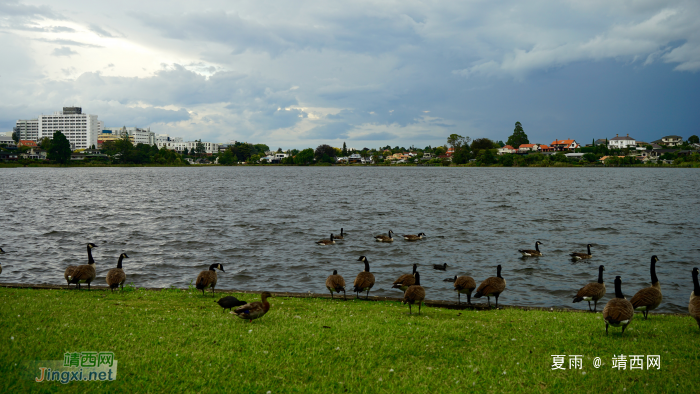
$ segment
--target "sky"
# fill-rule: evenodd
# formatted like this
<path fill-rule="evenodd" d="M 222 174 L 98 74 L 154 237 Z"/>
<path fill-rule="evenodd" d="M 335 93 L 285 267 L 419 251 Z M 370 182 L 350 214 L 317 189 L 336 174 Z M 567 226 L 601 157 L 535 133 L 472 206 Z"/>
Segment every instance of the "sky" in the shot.
<path fill-rule="evenodd" d="M 17 120 L 60 111 L 63 106 L 81 106 L 84 113 L 97 114 L 107 127 L 136 126 L 186 139 L 225 143 L 233 140 L 268 144 L 271 148 L 300 149 L 325 144 L 357 148 L 386 146 L 421 147 L 444 145 L 449 134 L 506 141 L 519 120 L 532 143 L 549 143 L 556 139 L 574 139 L 583 144 L 620 134 L 649 142 L 673 133 L 687 138 L 700 133 L 700 2 L 671 0 L 447 1 L 304 1 L 142 1 L 122 0 L 117 2 L 0 0 L 0 131 L 10 131 Z"/>

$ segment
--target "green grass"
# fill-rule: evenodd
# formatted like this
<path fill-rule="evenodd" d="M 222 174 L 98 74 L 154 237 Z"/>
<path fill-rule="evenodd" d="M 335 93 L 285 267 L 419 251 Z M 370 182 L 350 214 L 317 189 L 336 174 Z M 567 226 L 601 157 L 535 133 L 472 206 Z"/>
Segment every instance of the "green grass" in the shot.
<path fill-rule="evenodd" d="M 395 302 L 349 301 L 273 297 L 269 314 L 251 324 L 221 310 L 212 297 L 188 290 L 149 291 L 138 289 L 112 294 L 108 291 L 40 290 L 0 288 L 0 392 L 83 392 L 89 390 L 117 392 L 204 392 L 279 393 L 292 392 L 407 393 L 574 391 L 583 392 L 696 392 L 700 331 L 691 317 L 652 314 L 647 322 L 638 314 L 622 338 L 619 329 L 611 328 L 611 334 L 606 336 L 601 314 L 513 310 L 465 311 L 423 307 L 423 315 L 407 315 L 408 307 Z M 117 379 L 111 382 L 36 383 L 26 378 L 26 362 L 33 360 L 63 360 L 64 352 L 113 351 L 119 363 Z M 620 354 L 660 354 L 661 370 L 628 370 L 613 370 L 611 358 Z M 554 354 L 583 355 L 583 370 L 551 370 Z M 234 294 L 247 301 L 259 300 L 259 295 Z M 593 368 L 593 357 L 601 357 L 604 364 L 600 369 Z"/>

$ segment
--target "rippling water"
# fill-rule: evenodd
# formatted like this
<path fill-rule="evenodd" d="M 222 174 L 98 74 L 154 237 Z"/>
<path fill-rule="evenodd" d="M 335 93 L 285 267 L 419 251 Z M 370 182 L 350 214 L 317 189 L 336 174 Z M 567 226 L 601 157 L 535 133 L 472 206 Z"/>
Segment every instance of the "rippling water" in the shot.
<path fill-rule="evenodd" d="M 187 286 L 210 263 L 221 262 L 224 266 L 217 288 L 325 293 L 325 278 L 336 268 L 349 285 L 363 266 L 357 259 L 365 254 L 378 281 L 369 295 L 401 296 L 390 284 L 416 262 L 429 299 L 456 300 L 452 285 L 442 279 L 468 273 L 478 282 L 495 274 L 495 265 L 501 264 L 508 287 L 499 300 L 504 304 L 588 308 L 585 304 L 570 303 L 578 288 L 596 279 L 598 264 L 606 265 L 607 300 L 614 295 L 613 277 L 621 274 L 624 292 L 628 297 L 649 284 L 649 256 L 658 255 L 657 271 L 665 298 L 658 310 L 684 313 L 692 287 L 691 269 L 699 264 L 700 171 L 688 169 L 471 168 L 279 167 L 189 167 L 185 168 L 25 168 L 0 170 L 3 184 L 0 211 L 0 244 L 8 254 L 0 256 L 2 282 L 65 284 L 62 273 L 67 265 L 87 263 L 85 243 L 94 241 L 99 247 L 94 251 L 99 285 L 122 251 L 131 257 L 123 262 L 128 282 L 143 287 Z M 427 233 L 428 239 L 413 243 L 398 239 L 391 244 L 377 243 L 372 238 L 391 229 L 397 234 Z M 593 244 L 593 260 L 572 264 L 567 253 L 584 250 L 587 243 Z M 344 227 L 347 239 L 331 246 L 318 246 L 313 243 Z M 532 248 L 538 239 L 545 257 L 522 259 L 516 249 Z M 432 263 L 448 263 L 447 272 L 432 270 Z"/>

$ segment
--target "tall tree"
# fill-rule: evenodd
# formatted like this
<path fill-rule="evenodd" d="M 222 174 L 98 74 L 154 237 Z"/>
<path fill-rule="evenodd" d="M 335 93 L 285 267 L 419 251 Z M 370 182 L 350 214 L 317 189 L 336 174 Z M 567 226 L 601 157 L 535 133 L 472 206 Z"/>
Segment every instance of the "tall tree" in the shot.
<path fill-rule="evenodd" d="M 521 123 L 519 121 L 515 123 L 515 128 L 513 134 L 509 137 L 506 144 L 512 146 L 513 148 L 517 148 L 521 145 L 530 143 L 527 136 L 524 131 Z"/>
<path fill-rule="evenodd" d="M 343 148 L 342 149 L 341 154 L 343 157 L 347 156 L 348 153 L 345 141 L 343 144 Z"/>
<path fill-rule="evenodd" d="M 449 145 L 456 151 L 465 145 L 468 145 L 470 141 L 470 137 L 464 137 L 460 135 L 456 134 L 451 134 L 447 139 L 447 144 Z"/>
<path fill-rule="evenodd" d="M 70 159 L 71 153 L 70 144 L 68 140 L 64 134 L 59 131 L 56 131 L 53 136 L 52 143 L 51 141 L 50 147 L 47 153 L 47 159 L 63 164 L 67 163 Z"/>
<path fill-rule="evenodd" d="M 474 140 L 471 145 L 471 150 L 476 154 L 477 154 L 479 150 L 493 149 L 495 148 L 494 143 L 493 141 L 487 138 L 481 138 Z"/>
<path fill-rule="evenodd" d="M 20 134 L 19 127 L 14 127 L 13 129 L 12 138 L 15 143 L 18 143 L 19 141 Z"/>
<path fill-rule="evenodd" d="M 196 148 L 196 152 L 199 156 L 203 155 L 206 151 L 206 149 L 204 145 L 201 140 L 200 138 L 199 140 L 197 140 Z"/>
<path fill-rule="evenodd" d="M 697 135 L 693 135 L 689 137 L 687 141 L 689 144 L 698 143 L 700 143 L 700 139 Z"/>

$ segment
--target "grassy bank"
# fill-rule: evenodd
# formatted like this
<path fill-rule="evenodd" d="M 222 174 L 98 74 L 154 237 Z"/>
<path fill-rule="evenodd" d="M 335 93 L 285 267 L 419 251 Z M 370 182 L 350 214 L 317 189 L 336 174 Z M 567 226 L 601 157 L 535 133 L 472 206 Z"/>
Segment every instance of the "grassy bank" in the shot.
<path fill-rule="evenodd" d="M 112 295 L 109 291 L 40 290 L 0 288 L 0 392 L 108 391 L 127 392 L 207 392 L 220 391 L 254 393 L 311 392 L 390 392 L 527 392 L 532 391 L 639 392 L 696 392 L 699 331 L 696 322 L 688 316 L 653 315 L 645 322 L 638 315 L 621 338 L 619 329 L 611 328 L 611 335 L 606 336 L 601 314 L 551 312 L 510 309 L 494 311 L 462 311 L 424 307 L 422 316 L 407 314 L 409 308 L 394 302 L 350 301 L 273 297 L 269 314 L 251 324 L 223 311 L 210 296 L 183 290 L 150 291 L 133 289 Z M 62 360 L 65 352 L 112 351 L 119 362 L 117 380 L 110 382 L 37 383 L 24 378 L 29 360 Z M 629 370 L 611 369 L 613 355 L 661 355 L 661 370 Z M 583 370 L 552 370 L 552 355 L 583 355 Z M 259 300 L 259 296 L 234 294 L 247 301 Z M 601 357 L 603 364 L 598 370 L 593 365 L 593 357 Z"/>

